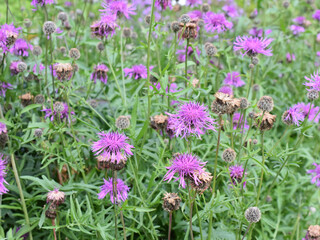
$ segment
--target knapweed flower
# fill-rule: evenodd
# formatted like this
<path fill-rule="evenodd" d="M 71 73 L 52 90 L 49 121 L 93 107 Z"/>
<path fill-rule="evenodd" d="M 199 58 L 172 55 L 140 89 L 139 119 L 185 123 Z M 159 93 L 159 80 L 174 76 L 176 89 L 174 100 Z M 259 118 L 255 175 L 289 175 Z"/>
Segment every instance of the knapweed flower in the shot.
<path fill-rule="evenodd" d="M 137 65 L 132 66 L 132 68 L 124 68 L 124 70 L 125 76 L 129 76 L 130 78 L 139 79 L 146 79 L 148 75 L 147 74 L 147 67 L 141 64 Z M 150 70 L 152 70 L 153 66 L 150 66 Z"/>
<path fill-rule="evenodd" d="M 306 20 L 307 19 L 303 16 L 299 16 L 295 18 L 292 20 L 292 21 L 296 23 L 297 23 L 297 24 L 302 26 Z"/>
<path fill-rule="evenodd" d="M 217 14 L 212 12 L 208 12 L 204 17 L 205 28 L 207 32 L 214 32 L 221 33 L 228 30 L 229 28 L 230 30 L 233 26 L 232 22 L 227 21 L 224 15 L 225 14 Z"/>
<path fill-rule="evenodd" d="M 175 179 L 175 181 L 179 181 L 179 186 L 182 186 L 184 189 L 186 185 L 185 179 L 192 179 L 193 181 L 196 185 L 199 183 L 198 174 L 204 172 L 203 167 L 205 166 L 206 162 L 201 162 L 201 160 L 195 155 L 185 153 L 181 154 L 179 154 L 174 158 L 173 158 L 171 162 L 171 166 L 167 167 L 168 171 L 164 177 L 164 180 L 169 182 L 173 179 Z M 175 176 L 176 172 L 178 175 L 178 177 Z"/>
<path fill-rule="evenodd" d="M 230 96 L 233 96 L 233 91 L 230 85 L 223 85 L 218 91 L 218 92 L 226 94 Z"/>
<path fill-rule="evenodd" d="M 122 0 L 111 1 L 105 0 L 101 5 L 104 9 L 99 11 L 109 14 L 114 15 L 118 17 L 125 16 L 128 20 L 130 17 L 130 15 L 136 15 L 135 11 L 134 13 L 135 8 L 131 6 L 127 5 L 129 4 Z"/>
<path fill-rule="evenodd" d="M 109 70 L 107 66 L 103 64 L 98 64 L 98 65 L 94 67 L 94 72 L 92 73 L 90 78 L 92 79 L 95 84 L 97 79 L 101 81 L 102 83 L 107 84 L 108 76 L 107 74 Z"/>
<path fill-rule="evenodd" d="M 116 23 L 116 16 L 114 15 L 102 14 L 99 21 L 95 21 L 90 27 L 93 35 L 102 39 L 104 36 L 106 39 L 110 36 L 111 37 L 114 35 L 115 31 L 116 28 L 119 27 Z"/>
<path fill-rule="evenodd" d="M 4 82 L 0 82 L 0 93 L 2 97 L 6 97 L 5 96 L 8 89 L 13 89 L 12 85 L 9 83 Z"/>
<path fill-rule="evenodd" d="M 311 106 L 311 103 L 306 104 L 302 102 L 293 106 L 300 110 L 304 117 L 305 119 L 308 115 L 308 121 L 313 121 L 318 124 L 320 117 L 319 111 L 320 111 L 319 107 L 315 107 L 313 103 Z"/>
<path fill-rule="evenodd" d="M 196 102 L 188 102 L 190 103 L 185 103 L 179 106 L 176 114 L 166 113 L 169 115 L 168 126 L 169 129 L 173 130 L 176 136 L 177 137 L 181 136 L 182 138 L 186 138 L 193 135 L 201 139 L 201 135 L 205 134 L 206 130 L 211 130 L 215 131 L 215 127 L 216 123 L 214 119 L 210 117 L 207 107 Z"/>
<path fill-rule="evenodd" d="M 309 175 L 310 173 L 312 177 L 311 182 L 312 184 L 316 184 L 317 187 L 320 187 L 320 164 L 315 163 L 311 164 L 315 166 L 315 169 L 308 170 L 307 172 Z"/>
<path fill-rule="evenodd" d="M 73 70 L 74 70 L 71 64 L 69 63 L 58 63 L 54 64 L 52 69 L 53 73 L 54 76 L 61 81 L 70 80 L 73 74 Z M 51 69 L 51 66 L 50 67 Z"/>
<path fill-rule="evenodd" d="M 51 108 L 47 108 L 40 111 L 46 112 L 45 113 L 45 118 L 50 118 L 51 121 L 53 121 L 59 116 L 61 120 L 68 119 L 69 119 L 69 109 L 67 104 L 66 103 L 56 102 L 53 106 L 53 111 Z M 72 111 L 70 111 L 70 114 L 72 115 L 76 114 Z"/>
<path fill-rule="evenodd" d="M 6 166 L 7 162 L 4 156 L 2 155 L 4 154 L 0 154 L 0 195 L 4 194 L 8 192 L 8 190 L 3 183 L 8 184 L 5 180 L 4 177 L 5 179 L 6 173 Z"/>
<path fill-rule="evenodd" d="M 305 238 L 301 239 L 304 240 L 316 240 L 320 239 L 320 226 L 318 225 L 310 225 L 308 228 Z"/>
<path fill-rule="evenodd" d="M 242 182 L 243 176 L 244 178 L 247 174 L 246 171 L 244 175 L 244 168 L 240 165 L 229 166 L 230 177 L 233 185 L 236 185 Z M 246 186 L 246 182 L 244 182 L 243 185 L 244 188 Z"/>
<path fill-rule="evenodd" d="M 30 49 L 32 52 L 33 47 L 32 45 L 27 43 L 24 39 L 17 39 L 14 44 L 12 48 L 10 50 L 11 54 L 15 54 L 17 56 L 21 56 L 28 57 L 28 50 Z"/>
<path fill-rule="evenodd" d="M 312 16 L 314 19 L 320 21 L 320 10 L 318 10 L 320 9 L 316 10 L 314 14 Z"/>
<path fill-rule="evenodd" d="M 186 5 L 191 7 L 195 7 L 201 5 L 202 4 L 202 0 L 186 0 Z"/>
<path fill-rule="evenodd" d="M 187 13 L 188 16 L 189 14 L 190 19 L 202 19 L 203 15 L 203 13 L 199 10 L 194 10 L 192 11 Z"/>
<path fill-rule="evenodd" d="M 156 0 L 155 2 L 155 6 L 161 10 L 166 10 L 167 7 L 171 8 L 172 7 L 171 0 Z"/>
<path fill-rule="evenodd" d="M 130 155 L 133 155 L 132 151 L 131 151 L 134 147 L 127 142 L 129 139 L 125 134 L 114 132 L 104 133 L 106 132 L 102 132 L 98 133 L 100 139 L 92 144 L 92 151 L 96 154 L 94 155 L 99 155 L 104 159 L 109 162 L 114 163 L 118 163 L 125 162 Z"/>
<path fill-rule="evenodd" d="M 100 193 L 98 195 L 98 199 L 103 199 L 108 193 L 110 196 L 110 201 L 113 203 L 119 203 L 120 201 L 124 202 L 128 197 L 128 193 L 130 189 L 122 180 L 118 178 L 116 181 L 116 197 L 113 191 L 114 188 L 113 183 L 113 179 L 111 178 L 108 179 L 110 180 L 105 180 L 104 178 L 104 184 L 100 187 L 101 189 Z M 113 201 L 115 200 L 116 202 Z"/>
<path fill-rule="evenodd" d="M 11 24 L 7 24 L 1 25 L 0 30 L 0 48 L 2 48 L 3 52 L 5 52 L 9 51 L 9 46 L 13 45 L 18 37 L 20 28 L 15 28 L 13 24 L 13 23 Z"/>
<path fill-rule="evenodd" d="M 18 67 L 19 63 L 21 63 L 21 61 L 13 61 L 12 63 L 11 61 L 10 68 L 11 76 L 16 75 L 17 75 L 21 72 L 20 71 Z"/>
<path fill-rule="evenodd" d="M 5 124 L 1 122 L 0 123 L 0 134 L 5 133 L 6 135 L 7 131 L 7 128 Z"/>
<path fill-rule="evenodd" d="M 231 72 L 230 74 L 229 72 L 224 80 L 224 84 L 229 85 L 231 85 L 235 87 L 240 87 L 246 84 L 245 83 L 242 79 L 241 81 L 241 77 L 239 72 L 238 72 Z"/>
<path fill-rule="evenodd" d="M 246 119 L 243 122 L 243 115 L 240 114 L 240 113 L 234 113 L 232 120 L 233 124 L 233 128 L 234 130 L 239 129 L 243 130 L 244 129 L 249 129 L 249 126 Z M 240 116 L 240 115 L 241 115 L 241 119 Z"/>
<path fill-rule="evenodd" d="M 239 35 L 234 43 L 234 51 L 244 50 L 243 51 L 245 52 L 241 55 L 247 55 L 250 57 L 254 57 L 258 55 L 259 53 L 268 56 L 272 56 L 272 50 L 270 49 L 266 49 L 270 44 L 273 40 L 273 39 L 252 37 L 252 36 L 249 37 L 245 36 L 241 37 Z"/>
<path fill-rule="evenodd" d="M 181 201 L 181 198 L 177 195 L 179 194 L 173 193 L 165 193 L 163 199 L 163 205 L 162 205 L 164 210 L 170 212 L 174 211 L 179 209 Z"/>
<path fill-rule="evenodd" d="M 283 114 L 282 119 L 283 122 L 288 125 L 294 124 L 298 126 L 300 126 L 301 122 L 303 121 L 305 117 L 301 110 L 296 106 L 292 106 L 294 107 L 291 107 Z"/>
<path fill-rule="evenodd" d="M 312 73 L 310 78 L 309 79 L 306 75 L 305 78 L 308 81 L 303 84 L 308 87 L 310 88 L 307 88 L 308 91 L 313 90 L 320 91 L 320 75 L 318 74 L 318 70 L 317 72 L 314 72 L 313 76 Z"/>
<path fill-rule="evenodd" d="M 234 18 L 239 17 L 238 8 L 236 5 L 230 4 L 228 5 L 226 5 L 222 7 L 222 9 L 228 17 Z"/>
<path fill-rule="evenodd" d="M 39 8 L 37 7 L 43 7 L 41 6 L 47 5 L 54 4 L 55 1 L 53 0 L 32 0 L 31 5 L 36 8 L 31 10 L 35 11 Z"/>
<path fill-rule="evenodd" d="M 286 59 L 288 63 L 290 63 L 296 60 L 295 56 L 292 52 L 292 54 L 288 53 L 286 55 Z"/>
<path fill-rule="evenodd" d="M 58 188 L 56 188 L 52 191 L 49 191 L 47 195 L 47 203 L 52 203 L 56 206 L 57 206 L 64 202 L 65 200 L 65 193 L 61 191 L 60 192 Z"/>
<path fill-rule="evenodd" d="M 304 27 L 296 25 L 292 25 L 290 26 L 290 30 L 291 30 L 293 35 L 298 35 L 303 32 L 305 32 L 305 31 Z"/>

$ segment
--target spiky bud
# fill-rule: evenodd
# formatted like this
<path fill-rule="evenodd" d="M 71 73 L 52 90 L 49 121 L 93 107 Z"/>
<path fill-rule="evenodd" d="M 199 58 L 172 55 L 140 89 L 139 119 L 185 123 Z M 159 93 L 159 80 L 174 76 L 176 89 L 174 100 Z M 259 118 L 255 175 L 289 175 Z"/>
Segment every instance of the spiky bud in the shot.
<path fill-rule="evenodd" d="M 245 212 L 245 216 L 246 220 L 250 223 L 256 223 L 260 221 L 261 215 L 260 209 L 257 207 L 252 207 L 248 208 Z"/>
<path fill-rule="evenodd" d="M 34 133 L 35 137 L 40 138 L 42 136 L 43 132 L 43 130 L 39 128 L 40 129 L 35 129 Z"/>
<path fill-rule="evenodd" d="M 177 21 L 173 21 L 171 24 L 171 30 L 175 33 L 179 31 L 180 29 L 179 23 Z"/>
<path fill-rule="evenodd" d="M 234 161 L 236 157 L 236 153 L 233 149 L 229 148 L 225 150 L 224 150 L 222 154 L 222 158 L 225 162 L 230 163 Z"/>
<path fill-rule="evenodd" d="M 145 16 L 144 20 L 146 24 L 150 24 L 151 20 L 151 16 L 150 15 L 146 15 L 148 16 Z"/>
<path fill-rule="evenodd" d="M 59 12 L 58 16 L 56 17 L 62 22 L 64 22 L 68 20 L 68 15 L 64 12 Z"/>
<path fill-rule="evenodd" d="M 46 21 L 43 25 L 43 32 L 47 35 L 54 33 L 56 31 L 57 27 L 55 23 L 51 21 Z"/>
<path fill-rule="evenodd" d="M 27 68 L 27 67 L 26 63 L 22 62 L 19 62 L 17 66 L 18 71 L 20 72 L 24 72 Z"/>
<path fill-rule="evenodd" d="M 259 62 L 259 58 L 257 57 L 252 57 L 251 62 L 253 65 L 257 65 Z"/>
<path fill-rule="evenodd" d="M 291 118 L 287 118 L 289 113 L 287 112 L 289 111 L 285 111 L 282 116 L 281 119 L 284 124 L 288 125 L 292 125 L 293 123 L 292 119 Z"/>
<path fill-rule="evenodd" d="M 204 3 L 201 7 L 201 11 L 205 13 L 209 11 L 210 11 L 210 5 L 206 3 Z"/>
<path fill-rule="evenodd" d="M 319 97 L 319 92 L 318 91 L 313 89 L 313 90 L 308 91 L 307 94 L 307 98 L 312 101 L 318 99 Z"/>
<path fill-rule="evenodd" d="M 240 109 L 247 109 L 250 105 L 249 101 L 245 98 L 243 97 L 239 98 L 240 100 Z"/>
<path fill-rule="evenodd" d="M 42 48 L 39 46 L 34 46 L 33 50 L 32 51 L 33 55 L 36 56 L 40 56 L 42 53 Z"/>
<path fill-rule="evenodd" d="M 131 29 L 129 28 L 124 28 L 123 31 L 123 36 L 126 38 L 130 38 L 132 33 Z"/>
<path fill-rule="evenodd" d="M 102 52 L 103 50 L 104 52 L 105 47 L 103 42 L 99 42 L 96 46 L 98 51 Z"/>
<path fill-rule="evenodd" d="M 260 89 L 260 85 L 258 84 L 254 84 L 252 88 L 254 90 L 252 91 L 258 92 Z"/>
<path fill-rule="evenodd" d="M 126 129 L 130 127 L 130 118 L 132 117 L 128 116 L 119 116 L 116 120 L 115 124 L 117 128 L 122 129 Z"/>
<path fill-rule="evenodd" d="M 41 94 L 39 94 L 35 96 L 34 101 L 36 104 L 44 104 L 45 101 L 45 97 Z"/>
<path fill-rule="evenodd" d="M 257 107 L 262 111 L 271 112 L 274 106 L 273 100 L 272 97 L 268 96 L 262 96 L 259 101 L 258 100 Z"/>
<path fill-rule="evenodd" d="M 79 59 L 81 55 L 79 50 L 76 48 L 71 48 L 69 52 L 69 57 L 74 59 L 77 60 Z"/>
<path fill-rule="evenodd" d="M 290 2 L 286 0 L 287 1 L 284 1 L 282 5 L 283 5 L 284 8 L 288 8 L 290 6 Z"/>
<path fill-rule="evenodd" d="M 25 19 L 24 22 L 24 26 L 27 28 L 31 27 L 32 23 L 33 22 L 29 19 Z"/>
<path fill-rule="evenodd" d="M 212 44 L 208 42 L 206 43 L 205 44 L 205 50 L 207 55 L 211 57 L 216 55 L 217 53 L 217 48 Z"/>
<path fill-rule="evenodd" d="M 61 102 L 56 102 L 53 106 L 54 111 L 58 113 L 62 113 L 65 109 L 65 107 L 63 103 Z"/>
<path fill-rule="evenodd" d="M 182 16 L 181 14 L 180 21 L 181 23 L 186 24 L 189 22 L 191 21 L 189 20 L 191 20 L 189 15 L 185 14 L 183 14 Z"/>

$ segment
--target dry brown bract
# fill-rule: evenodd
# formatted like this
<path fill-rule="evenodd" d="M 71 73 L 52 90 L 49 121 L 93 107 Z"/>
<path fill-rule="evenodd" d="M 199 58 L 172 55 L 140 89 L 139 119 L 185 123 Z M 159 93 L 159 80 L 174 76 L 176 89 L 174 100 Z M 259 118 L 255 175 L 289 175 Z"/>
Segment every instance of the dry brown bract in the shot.
<path fill-rule="evenodd" d="M 215 114 L 221 115 L 226 113 L 229 114 L 233 114 L 240 106 L 240 99 L 233 98 L 233 96 L 231 95 L 220 92 L 218 92 L 214 95 L 215 97 L 215 99 L 212 104 L 211 107 L 212 112 L 217 113 Z"/>
<path fill-rule="evenodd" d="M 190 183 L 191 187 L 197 191 L 197 192 L 202 194 L 203 192 L 209 188 L 211 182 L 213 177 L 212 178 L 211 173 L 204 171 L 203 172 L 199 174 L 199 172 L 195 173 L 195 176 L 196 174 L 199 181 L 196 184 L 193 178 L 190 178 Z"/>
<path fill-rule="evenodd" d="M 162 130 L 166 129 L 168 122 L 168 116 L 161 114 L 160 115 L 156 115 L 150 118 L 150 124 L 153 129 L 158 130 Z"/>
<path fill-rule="evenodd" d="M 124 168 L 126 164 L 125 160 L 122 159 L 120 162 L 114 162 L 114 163 L 110 161 L 110 159 L 103 158 L 100 154 L 99 156 L 95 157 L 97 158 L 98 166 L 99 169 L 110 169 L 118 171 Z"/>
<path fill-rule="evenodd" d="M 197 20 L 192 20 L 189 22 L 185 24 L 187 25 L 185 25 L 182 23 L 180 23 L 180 30 L 179 35 L 180 37 L 182 33 L 182 38 L 186 39 L 190 39 L 198 37 L 197 36 Z"/>
<path fill-rule="evenodd" d="M 313 225 L 309 226 L 307 233 L 307 239 L 312 240 L 320 240 L 320 226 L 318 225 Z"/>
<path fill-rule="evenodd" d="M 73 72 L 73 68 L 71 64 L 69 63 L 59 63 L 53 66 L 53 67 L 56 72 L 57 75 L 59 80 L 67 80 L 71 78 Z"/>
<path fill-rule="evenodd" d="M 261 131 L 270 130 L 272 128 L 276 118 L 276 115 L 273 115 L 267 112 L 266 111 L 263 115 L 263 112 L 259 112 L 261 113 L 256 113 L 254 117 L 255 117 L 255 125 L 257 128 L 258 126 Z"/>
<path fill-rule="evenodd" d="M 25 93 L 27 94 L 23 94 L 22 96 L 19 96 L 19 99 L 21 99 L 21 102 L 22 106 L 26 107 L 27 106 L 31 104 L 32 104 L 34 96 L 29 93 Z"/>
<path fill-rule="evenodd" d="M 176 210 L 178 210 L 180 206 L 181 200 L 181 198 L 175 193 L 165 193 L 165 194 L 163 198 L 163 209 L 169 212 Z"/>

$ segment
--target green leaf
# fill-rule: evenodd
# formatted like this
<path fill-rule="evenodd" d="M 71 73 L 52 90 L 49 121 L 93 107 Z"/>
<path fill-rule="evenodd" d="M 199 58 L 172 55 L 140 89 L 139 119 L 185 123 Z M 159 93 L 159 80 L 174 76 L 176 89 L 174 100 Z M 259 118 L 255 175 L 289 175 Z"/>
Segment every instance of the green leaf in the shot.
<path fill-rule="evenodd" d="M 39 104 L 32 104 L 28 106 L 23 109 L 20 114 L 21 115 L 24 113 L 29 111 L 35 108 L 41 107 L 43 105 Z"/>

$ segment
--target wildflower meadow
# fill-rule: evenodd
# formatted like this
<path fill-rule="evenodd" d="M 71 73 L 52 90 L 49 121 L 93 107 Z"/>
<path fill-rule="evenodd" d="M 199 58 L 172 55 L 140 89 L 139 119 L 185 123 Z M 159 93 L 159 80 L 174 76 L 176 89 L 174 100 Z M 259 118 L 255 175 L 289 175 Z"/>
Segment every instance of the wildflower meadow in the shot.
<path fill-rule="evenodd" d="M 320 240 L 320 71 L 320 0 L 54 0 L 0 0 L 0 239 L 11 240 L 51 239 L 56 240 L 99 239 L 150 240 Z"/>

